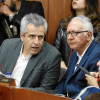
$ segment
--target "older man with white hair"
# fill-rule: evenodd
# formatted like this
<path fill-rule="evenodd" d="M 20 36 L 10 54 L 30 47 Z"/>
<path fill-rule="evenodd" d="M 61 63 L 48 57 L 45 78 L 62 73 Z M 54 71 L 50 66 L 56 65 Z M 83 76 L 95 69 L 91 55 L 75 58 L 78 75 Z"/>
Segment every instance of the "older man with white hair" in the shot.
<path fill-rule="evenodd" d="M 78 64 L 90 72 L 92 71 L 96 72 L 98 68 L 97 65 L 96 65 L 99 59 L 100 55 L 100 44 L 96 43 L 93 39 L 94 39 L 93 34 L 93 27 L 91 22 L 90 19 L 84 16 L 77 16 L 79 17 L 74 17 L 70 22 L 67 28 L 67 33 L 66 31 L 67 37 L 67 41 L 70 47 L 70 48 L 74 50 L 71 56 L 67 72 L 66 71 L 65 83 L 63 83 L 63 82 L 59 84 L 56 88 L 57 91 L 58 89 L 61 94 L 65 89 L 65 93 L 66 93 L 68 97 L 73 98 L 75 98 L 82 89 L 88 86 L 87 79 L 86 81 L 85 75 L 83 71 L 76 67 L 76 64 Z M 62 85 L 62 89 L 61 87 Z"/>

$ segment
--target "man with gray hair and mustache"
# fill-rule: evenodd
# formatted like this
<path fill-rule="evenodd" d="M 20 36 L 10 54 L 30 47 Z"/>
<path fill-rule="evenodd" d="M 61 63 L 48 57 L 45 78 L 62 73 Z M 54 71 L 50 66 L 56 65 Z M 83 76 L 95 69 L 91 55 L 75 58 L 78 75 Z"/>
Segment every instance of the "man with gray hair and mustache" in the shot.
<path fill-rule="evenodd" d="M 44 41 L 44 38 L 46 34 L 47 30 L 47 23 L 45 19 L 41 16 L 37 14 L 30 14 L 26 15 L 22 18 L 20 28 L 20 38 L 9 39 L 5 40 L 1 46 L 0 51 L 0 64 L 2 68 L 2 72 L 5 74 L 8 72 L 12 73 L 11 74 L 11 78 L 15 79 L 16 81 L 16 86 L 39 91 L 46 90 L 50 90 L 54 89 L 55 86 L 58 81 L 59 77 L 60 69 L 60 64 L 61 56 L 57 49 L 48 43 Z"/>
<path fill-rule="evenodd" d="M 80 70 L 76 65 L 76 64 L 80 64 L 78 65 L 81 66 L 85 69 L 90 72 L 96 72 L 98 68 L 96 64 L 100 58 L 100 44 L 99 44 L 94 41 L 93 32 L 93 27 L 91 22 L 90 19 L 84 16 L 73 17 L 72 19 L 68 25 L 66 33 L 67 35 L 67 41 L 70 47 L 70 48 L 74 50 L 71 56 L 69 63 L 68 69 L 65 76 L 64 77 L 61 81 L 56 88 L 59 92 L 60 93 L 66 92 L 64 93 L 68 96 L 66 97 L 75 98 L 77 96 L 82 89 L 88 86 L 88 83 L 85 77 L 85 75 L 84 71 Z"/>

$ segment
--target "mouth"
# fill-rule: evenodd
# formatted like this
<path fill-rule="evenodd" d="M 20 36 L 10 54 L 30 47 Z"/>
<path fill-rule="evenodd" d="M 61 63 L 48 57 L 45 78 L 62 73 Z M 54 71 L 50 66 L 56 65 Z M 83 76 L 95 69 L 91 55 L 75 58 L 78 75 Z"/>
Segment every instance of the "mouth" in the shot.
<path fill-rule="evenodd" d="M 32 49 L 31 47 L 32 51 L 38 51 L 39 49 L 39 47 L 32 47 Z"/>
<path fill-rule="evenodd" d="M 73 1 L 73 5 L 76 5 L 78 3 L 74 2 Z"/>
<path fill-rule="evenodd" d="M 69 45 L 74 45 L 76 43 L 72 42 L 69 42 Z"/>

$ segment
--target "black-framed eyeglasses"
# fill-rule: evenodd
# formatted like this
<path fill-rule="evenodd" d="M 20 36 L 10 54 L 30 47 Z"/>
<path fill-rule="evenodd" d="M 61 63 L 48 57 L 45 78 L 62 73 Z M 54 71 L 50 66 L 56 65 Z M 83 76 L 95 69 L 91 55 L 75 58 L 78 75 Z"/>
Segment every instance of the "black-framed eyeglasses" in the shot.
<path fill-rule="evenodd" d="M 76 31 L 69 32 L 68 30 L 66 33 L 68 37 L 71 33 L 71 36 L 76 36 L 80 33 L 84 32 L 88 32 L 88 30 L 84 31 L 80 31 L 74 32 Z"/>

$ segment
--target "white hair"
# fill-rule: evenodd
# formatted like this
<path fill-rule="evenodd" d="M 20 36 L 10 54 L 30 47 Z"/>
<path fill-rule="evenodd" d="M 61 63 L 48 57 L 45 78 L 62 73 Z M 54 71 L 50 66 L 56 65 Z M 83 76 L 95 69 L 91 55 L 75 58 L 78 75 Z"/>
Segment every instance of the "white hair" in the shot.
<path fill-rule="evenodd" d="M 73 18 L 72 17 L 71 21 L 75 19 L 76 19 L 80 20 L 83 24 L 83 31 L 85 31 L 86 30 L 91 32 L 92 34 L 92 38 L 91 36 L 92 40 L 94 39 L 93 32 L 93 26 L 90 19 L 88 17 L 84 16 L 78 16 Z M 86 32 L 83 33 L 86 35 Z"/>

